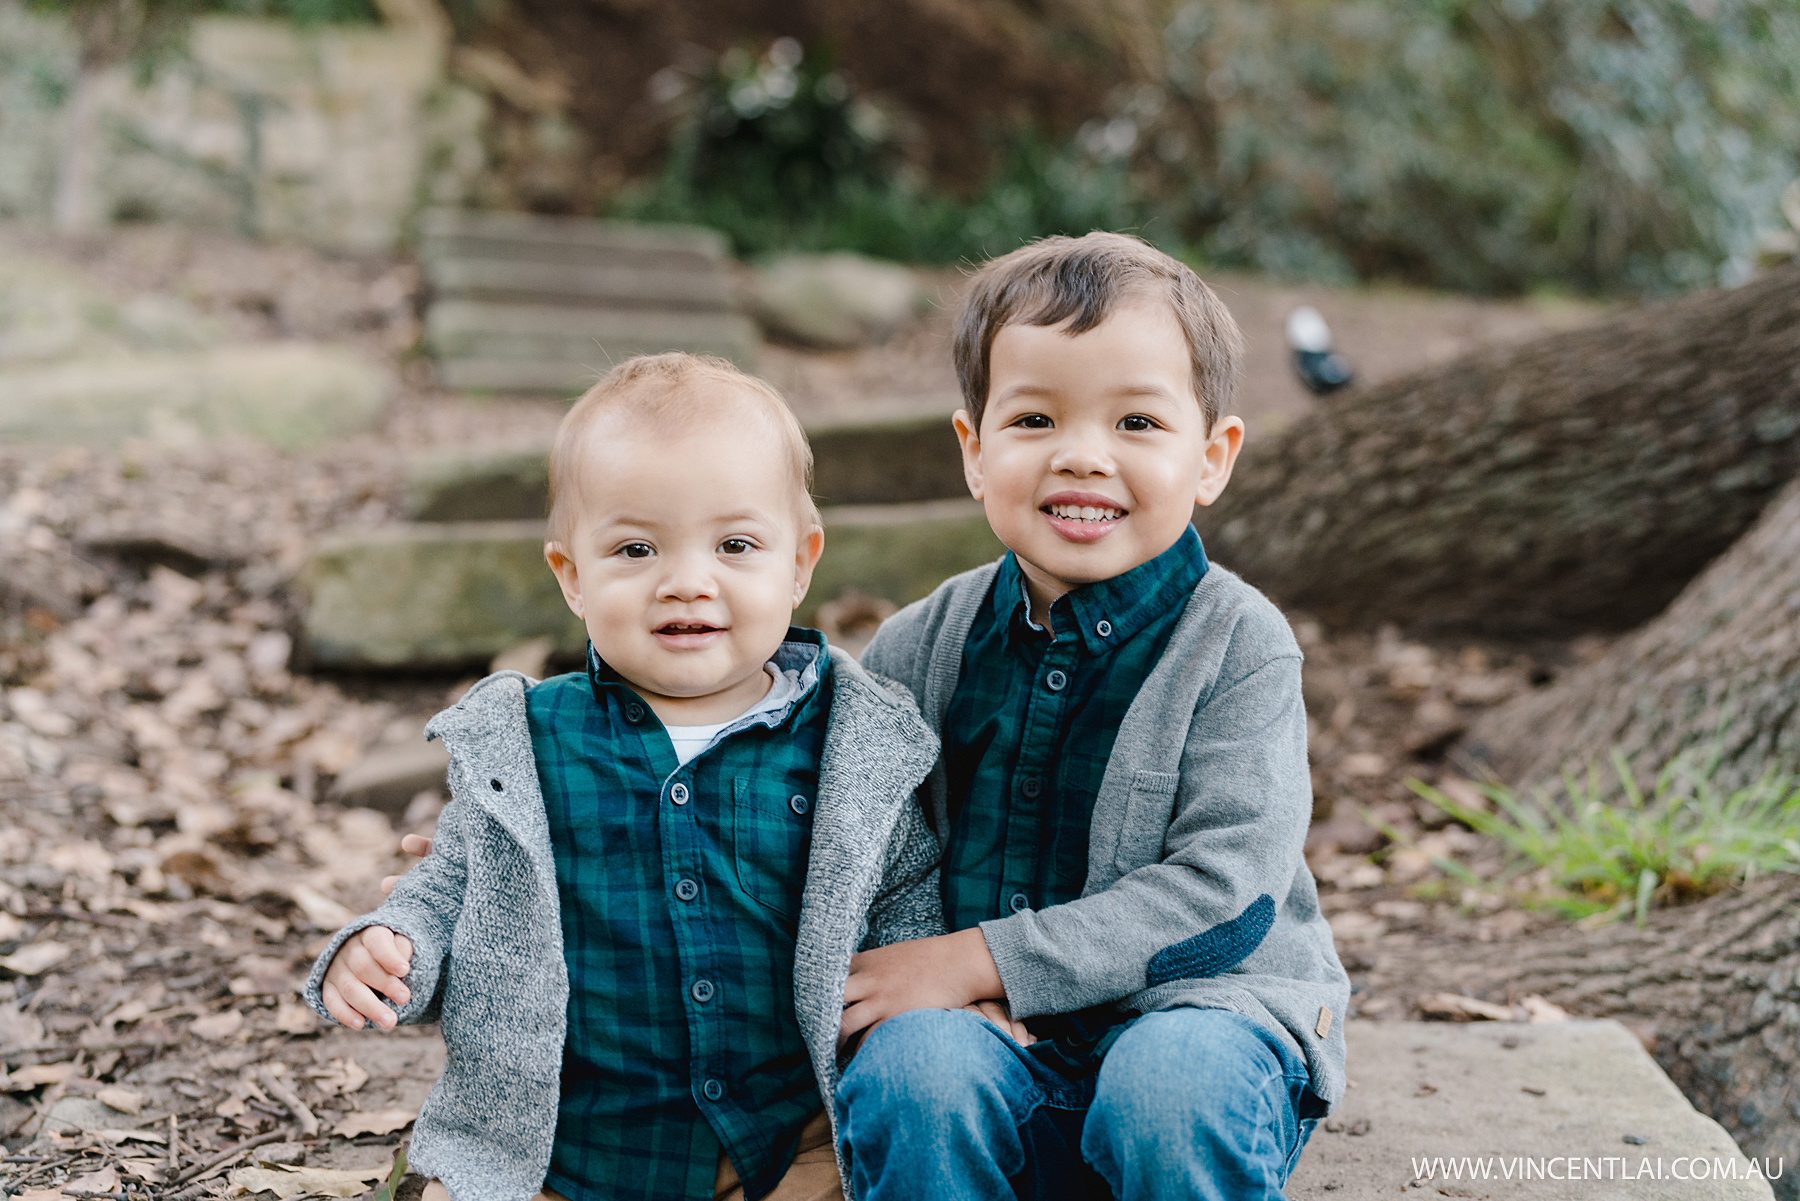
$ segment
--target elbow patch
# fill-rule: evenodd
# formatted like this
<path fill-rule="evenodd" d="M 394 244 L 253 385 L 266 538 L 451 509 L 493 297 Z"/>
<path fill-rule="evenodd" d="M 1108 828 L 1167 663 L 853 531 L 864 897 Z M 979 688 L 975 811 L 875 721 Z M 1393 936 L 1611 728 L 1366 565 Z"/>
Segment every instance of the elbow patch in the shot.
<path fill-rule="evenodd" d="M 1190 938 L 1164 948 L 1150 959 L 1147 969 L 1147 987 L 1154 987 L 1178 980 L 1212 977 L 1230 970 L 1256 950 L 1272 927 L 1276 908 L 1270 895 L 1262 894 L 1238 916 Z"/>

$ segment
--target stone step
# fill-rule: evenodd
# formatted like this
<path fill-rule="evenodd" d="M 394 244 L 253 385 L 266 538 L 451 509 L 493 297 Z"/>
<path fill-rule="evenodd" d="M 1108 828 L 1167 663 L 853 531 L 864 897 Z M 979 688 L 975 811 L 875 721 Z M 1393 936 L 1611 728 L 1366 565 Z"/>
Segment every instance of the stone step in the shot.
<path fill-rule="evenodd" d="M 868 422 L 840 422 L 808 428 L 815 461 L 814 494 L 822 505 L 867 505 L 962 499 L 967 496 L 958 443 L 947 413 L 922 417 L 913 415 Z M 407 465 L 408 514 L 414 521 L 469 521 L 535 519 L 545 514 L 547 501 L 547 450 L 520 450 L 480 453 L 456 452 L 423 457 Z"/>
<path fill-rule="evenodd" d="M 729 275 L 710 265 L 702 270 L 673 269 L 665 262 L 642 265 L 572 261 L 541 262 L 502 258 L 457 257 L 425 260 L 425 277 L 435 299 L 470 299 L 519 303 L 603 306 L 626 309 L 728 311 L 735 306 L 734 284 Z"/>
<path fill-rule="evenodd" d="M 704 227 L 607 221 L 517 213 L 438 208 L 424 211 L 420 219 L 420 257 L 428 261 L 455 258 L 498 258 L 558 263 L 584 262 L 694 270 L 719 267 L 730 260 L 728 240 L 721 233 Z"/>
<path fill-rule="evenodd" d="M 1748 1160 L 1720 1124 L 1696 1111 L 1627 1029 L 1610 1019 L 1539 1025 L 1350 1022 L 1346 1029 L 1352 1086 L 1339 1110 L 1316 1129 L 1285 1191 L 1292 1201 L 1373 1201 L 1400 1196 L 1494 1197 L 1532 1201 L 1583 1201 L 1611 1197 L 1650 1201 L 1770 1201 L 1769 1172 L 1786 1173 L 1796 1166 Z"/>
<path fill-rule="evenodd" d="M 305 649 L 313 666 L 338 669 L 449 670 L 484 667 L 495 654 L 530 638 L 550 637 L 563 658 L 579 654 L 586 632 L 567 609 L 543 557 L 544 527 L 541 521 L 417 523 L 341 532 L 320 543 L 300 577 L 309 597 L 304 623 Z M 825 509 L 826 552 L 797 621 L 811 623 L 820 604 L 851 588 L 901 604 L 923 597 L 945 577 L 996 558 L 1002 552 L 976 502 L 966 500 L 890 506 L 854 506 Z"/>
<path fill-rule="evenodd" d="M 635 353 L 676 349 L 715 354 L 745 363 L 753 356 L 759 340 L 753 322 L 740 314 L 721 311 L 702 312 L 655 309 L 619 309 L 447 299 L 432 305 L 426 319 L 427 346 L 446 365 L 460 361 L 514 362 L 521 367 L 543 364 L 580 364 L 589 382 L 607 365 Z"/>

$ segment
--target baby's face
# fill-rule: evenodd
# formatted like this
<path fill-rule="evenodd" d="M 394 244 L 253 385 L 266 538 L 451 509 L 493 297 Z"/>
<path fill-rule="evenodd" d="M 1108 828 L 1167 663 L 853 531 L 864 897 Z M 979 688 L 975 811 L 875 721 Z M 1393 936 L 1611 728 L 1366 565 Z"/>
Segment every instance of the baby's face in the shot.
<path fill-rule="evenodd" d="M 572 610 L 583 620 L 597 653 L 650 704 L 665 724 L 697 725 L 729 720 L 762 697 L 768 681 L 762 667 L 780 647 L 823 544 L 818 526 L 802 526 L 792 469 L 775 432 L 733 407 L 695 417 L 692 428 L 673 434 L 627 416 L 602 415 L 588 429 L 581 454 L 576 517 L 570 546 L 550 543 L 545 550 Z"/>
<path fill-rule="evenodd" d="M 1005 325 L 991 342 L 989 395 L 978 432 L 970 427 L 967 413 L 957 414 L 969 485 L 1001 541 L 1015 553 L 1039 602 L 1079 586 L 1121 575 L 1171 547 L 1191 520 L 1193 506 L 1215 500 L 1229 479 L 1243 427 L 1236 417 L 1223 417 L 1209 430 L 1195 391 L 1187 341 L 1168 303 L 1150 298 L 1121 304 L 1101 324 L 1072 337 L 1060 326 Z"/>

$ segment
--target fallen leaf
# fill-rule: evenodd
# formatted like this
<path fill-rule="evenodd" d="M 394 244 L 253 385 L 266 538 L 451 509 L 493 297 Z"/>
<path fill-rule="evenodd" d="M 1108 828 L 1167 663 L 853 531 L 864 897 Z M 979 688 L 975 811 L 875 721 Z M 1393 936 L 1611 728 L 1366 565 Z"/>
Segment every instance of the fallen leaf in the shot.
<path fill-rule="evenodd" d="M 101 1103 L 117 1111 L 135 1116 L 142 1111 L 144 1098 L 139 1094 L 123 1087 L 112 1086 L 99 1090 L 96 1096 Z"/>
<path fill-rule="evenodd" d="M 304 885 L 296 884 L 289 889 L 289 894 L 309 923 L 319 930 L 334 931 L 350 923 L 357 915 L 343 905 Z"/>
<path fill-rule="evenodd" d="M 36 976 L 66 959 L 72 952 L 72 948 L 62 943 L 47 941 L 28 945 L 7 956 L 0 956 L 0 966 L 20 976 Z"/>
<path fill-rule="evenodd" d="M 246 1167 L 232 1171 L 229 1176 L 231 1195 L 269 1191 L 284 1199 L 304 1195 L 346 1198 L 359 1196 L 368 1190 L 370 1185 L 385 1178 L 389 1170 L 388 1166 L 363 1169 L 277 1168 Z"/>
<path fill-rule="evenodd" d="M 251 954 L 241 957 L 235 966 L 242 974 L 229 982 L 229 991 L 235 996 L 256 996 L 275 995 L 294 991 L 298 985 L 295 974 L 286 959 Z"/>
<path fill-rule="evenodd" d="M 1534 1024 L 1555 1023 L 1569 1020 L 1570 1016 L 1567 1011 L 1538 995 L 1532 993 L 1521 1000 L 1520 1005 L 1526 1012 L 1528 1022 Z"/>
<path fill-rule="evenodd" d="M 1519 1013 L 1511 1007 L 1494 1004 L 1458 994 L 1438 993 L 1419 997 L 1417 1004 L 1425 1016 L 1458 1021 L 1482 1020 L 1511 1021 L 1521 1020 Z"/>
<path fill-rule="evenodd" d="M 45 1041 L 46 1033 L 41 1021 L 34 1015 L 22 1011 L 18 1002 L 8 1005 L 0 1005 L 0 1044 L 8 1048 L 34 1046 Z"/>
<path fill-rule="evenodd" d="M 349 1094 L 358 1091 L 369 1079 L 368 1073 L 358 1065 L 353 1058 L 333 1058 L 324 1068 L 308 1073 L 321 1093 L 327 1096 Z"/>
<path fill-rule="evenodd" d="M 158 1158 L 135 1158 L 128 1157 L 119 1159 L 119 1164 L 127 1174 L 150 1183 L 161 1183 L 165 1180 L 167 1167 L 166 1160 Z"/>
<path fill-rule="evenodd" d="M 293 998 L 283 997 L 278 1005 L 275 1021 L 276 1030 L 291 1035 L 304 1035 L 313 1033 L 318 1027 L 319 1019 L 313 1010 Z"/>
<path fill-rule="evenodd" d="M 152 1011 L 148 1002 L 140 998 L 127 1001 L 108 1014 L 103 1020 L 103 1024 L 110 1027 L 137 1022 Z"/>
<path fill-rule="evenodd" d="M 104 1142 L 116 1145 L 126 1142 L 135 1142 L 155 1144 L 167 1144 L 167 1134 L 157 1131 L 138 1129 L 103 1129 L 87 1131 L 90 1135 Z"/>
<path fill-rule="evenodd" d="M 117 1171 L 110 1166 L 95 1172 L 69 1179 L 62 1187 L 63 1193 L 113 1193 L 118 1191 L 119 1180 Z"/>
<path fill-rule="evenodd" d="M 401 1129 L 416 1119 L 417 1111 L 401 1109 L 391 1109 L 378 1111 L 349 1113 L 332 1128 L 332 1133 L 340 1137 L 351 1138 L 366 1134 L 384 1135 Z"/>
<path fill-rule="evenodd" d="M 244 1023 L 244 1014 L 236 1009 L 228 1009 L 220 1013 L 196 1019 L 189 1028 L 195 1036 L 214 1041 L 221 1041 L 229 1038 L 240 1030 Z"/>
<path fill-rule="evenodd" d="M 26 1190 L 14 1195 L 13 1201 L 71 1201 L 62 1194 L 61 1186 L 48 1188 Z"/>
<path fill-rule="evenodd" d="M 7 1091 L 23 1091 L 46 1084 L 52 1084 L 62 1081 L 72 1069 L 73 1065 L 67 1062 L 56 1064 L 43 1064 L 29 1065 L 22 1067 L 7 1078 Z"/>

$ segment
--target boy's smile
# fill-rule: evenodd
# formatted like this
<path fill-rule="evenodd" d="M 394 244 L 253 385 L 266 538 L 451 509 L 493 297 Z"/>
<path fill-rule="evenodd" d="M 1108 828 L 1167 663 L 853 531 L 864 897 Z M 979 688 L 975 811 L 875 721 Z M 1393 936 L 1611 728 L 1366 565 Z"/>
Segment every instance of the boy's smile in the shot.
<path fill-rule="evenodd" d="M 989 396 L 977 431 L 965 410 L 955 416 L 970 488 L 1000 539 L 1017 557 L 1026 578 L 1036 620 L 1053 600 L 1076 587 L 1121 575 L 1172 547 L 1190 521 L 1194 504 L 1212 504 L 1229 480 L 1244 427 L 1237 417 L 1221 417 L 1209 431 L 1195 390 L 1194 369 L 1181 327 L 1167 303 L 1149 297 L 1122 302 L 1103 322 L 1073 337 L 1061 326 L 1005 325 L 993 337 L 989 362 Z"/>

